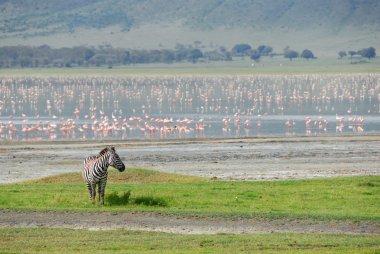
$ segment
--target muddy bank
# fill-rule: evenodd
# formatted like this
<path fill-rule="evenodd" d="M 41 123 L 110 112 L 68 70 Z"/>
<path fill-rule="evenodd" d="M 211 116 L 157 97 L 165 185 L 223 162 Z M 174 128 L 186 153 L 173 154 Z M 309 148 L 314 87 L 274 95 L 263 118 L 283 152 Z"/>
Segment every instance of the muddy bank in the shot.
<path fill-rule="evenodd" d="M 114 144 L 118 152 L 128 167 L 139 167 L 183 174 L 230 180 L 261 180 L 294 179 L 362 175 L 380 175 L 380 136 L 370 136 L 309 137 L 275 138 L 221 139 L 186 140 L 148 141 L 147 140 L 98 142 L 72 142 L 2 143 L 0 150 L 0 183 L 15 182 L 68 172 L 79 172 L 82 167 L 83 158 L 90 155 L 96 155 L 106 144 Z"/>
<path fill-rule="evenodd" d="M 254 233 L 288 232 L 301 233 L 324 233 L 367 234 L 380 234 L 380 224 L 376 223 L 364 222 L 357 223 L 340 221 L 324 221 L 296 219 L 270 219 L 255 218 L 249 219 L 245 218 L 225 219 L 227 218 L 167 216 L 162 214 L 148 213 L 90 213 L 68 212 L 44 212 L 38 211 L 28 212 L 4 210 L 0 210 L 0 227 L 42 228 L 62 228 L 96 230 L 105 230 L 120 229 L 150 231 L 161 232 L 187 234 L 208 234 L 227 233 L 231 234 Z"/>

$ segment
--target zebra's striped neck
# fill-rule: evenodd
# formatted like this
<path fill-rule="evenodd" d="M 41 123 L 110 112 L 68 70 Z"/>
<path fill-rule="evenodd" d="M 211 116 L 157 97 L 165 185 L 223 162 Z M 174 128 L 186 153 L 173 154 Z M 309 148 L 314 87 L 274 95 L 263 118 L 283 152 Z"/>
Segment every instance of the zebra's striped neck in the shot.
<path fill-rule="evenodd" d="M 108 148 L 105 148 L 99 152 L 98 157 L 102 157 L 103 155 L 108 154 L 109 156 Z"/>
<path fill-rule="evenodd" d="M 98 161 L 100 161 L 102 166 L 102 171 L 105 172 L 106 172 L 110 164 L 109 161 L 110 156 L 111 156 L 109 152 L 106 150 L 107 151 L 102 150 L 97 157 Z"/>

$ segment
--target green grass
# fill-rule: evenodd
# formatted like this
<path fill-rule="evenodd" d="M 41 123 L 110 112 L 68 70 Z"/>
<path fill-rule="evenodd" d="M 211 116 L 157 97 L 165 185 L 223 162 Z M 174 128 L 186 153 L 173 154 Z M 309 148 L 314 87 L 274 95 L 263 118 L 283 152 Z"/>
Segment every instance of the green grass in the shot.
<path fill-rule="evenodd" d="M 340 219 L 356 221 L 365 220 L 379 222 L 380 213 L 380 176 L 347 177 L 343 178 L 306 180 L 249 182 L 213 181 L 202 178 L 165 173 L 142 169 L 130 169 L 122 174 L 111 169 L 105 207 L 90 205 L 87 191 L 79 173 L 70 173 L 22 183 L 0 185 L 0 209 L 23 209 L 97 212 L 102 211 L 119 212 L 126 211 L 156 211 L 161 213 L 200 216 L 244 216 L 251 217 L 258 216 L 270 218 L 277 217 L 297 217 L 326 220 L 331 219 Z M 95 231 L 63 229 L 39 229 L 0 228 L 0 253 L 374 253 L 380 254 L 380 235 L 314 234 L 280 233 L 264 234 L 246 234 L 188 235 L 152 232 L 137 232 L 125 230 Z"/>
<path fill-rule="evenodd" d="M 291 61 L 280 56 L 272 59 L 267 57 L 263 58 L 260 63 L 256 63 L 247 58 L 245 59 L 238 59 L 228 62 L 221 62 L 199 63 L 194 64 L 190 63 L 158 64 L 140 64 L 129 66 L 116 67 L 109 69 L 105 67 L 95 68 L 38 68 L 4 69 L 0 69 L 0 76 L 20 76 L 41 75 L 50 76 L 54 75 L 71 76 L 117 76 L 140 75 L 232 75 L 287 74 L 335 74 L 344 73 L 348 74 L 353 73 L 380 73 L 380 57 L 368 61 L 367 59 L 357 60 L 352 60 L 348 58 L 340 60 L 333 57 L 329 57 L 313 60 L 296 59 Z"/>
<path fill-rule="evenodd" d="M 313 234 L 289 234 L 285 233 L 242 235 L 228 235 L 224 234 L 214 235 L 188 235 L 146 232 L 134 232 L 122 230 L 102 231 L 95 231 L 60 229 L 4 229 L 0 230 L 0 253 L 7 253 L 325 253 L 380 253 L 380 236 L 333 235 Z"/>
<path fill-rule="evenodd" d="M 360 220 L 380 221 L 380 176 L 370 176 L 327 179 L 275 181 L 247 182 L 221 181 L 212 181 L 197 177 L 163 173 L 141 169 L 131 169 L 122 174 L 111 170 L 110 178 L 106 190 L 106 199 L 104 207 L 92 206 L 89 201 L 88 193 L 79 173 L 71 173 L 30 182 L 0 185 L 0 208 L 13 209 L 59 210 L 76 211 L 152 211 L 170 214 L 177 214 L 207 216 L 223 216 L 232 217 L 236 216 L 277 218 L 288 217 L 361 221 Z"/>

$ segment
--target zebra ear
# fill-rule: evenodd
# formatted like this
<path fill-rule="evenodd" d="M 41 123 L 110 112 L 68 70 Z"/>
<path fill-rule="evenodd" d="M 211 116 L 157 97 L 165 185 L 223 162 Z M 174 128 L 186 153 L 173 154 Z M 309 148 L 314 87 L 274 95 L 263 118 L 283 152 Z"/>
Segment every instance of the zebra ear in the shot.
<path fill-rule="evenodd" d="M 114 146 L 110 146 L 110 149 L 115 152 L 115 147 Z"/>

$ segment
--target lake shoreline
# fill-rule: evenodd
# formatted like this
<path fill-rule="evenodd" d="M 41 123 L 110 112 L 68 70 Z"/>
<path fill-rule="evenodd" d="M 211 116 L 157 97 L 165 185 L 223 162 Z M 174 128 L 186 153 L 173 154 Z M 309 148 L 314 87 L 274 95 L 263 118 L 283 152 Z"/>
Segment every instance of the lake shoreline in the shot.
<path fill-rule="evenodd" d="M 380 175 L 380 135 L 346 135 L 342 136 L 311 136 L 281 137 L 198 139 L 174 139 L 156 140 L 136 139 L 132 140 L 74 141 L 1 142 L 0 161 L 2 165 L 0 183 L 20 182 L 69 172 L 81 172 L 83 159 L 88 156 L 97 154 L 105 145 L 114 145 L 116 149 L 128 168 L 144 168 L 173 173 L 198 176 L 213 179 L 248 181 L 302 179 L 347 176 L 372 175 Z"/>

